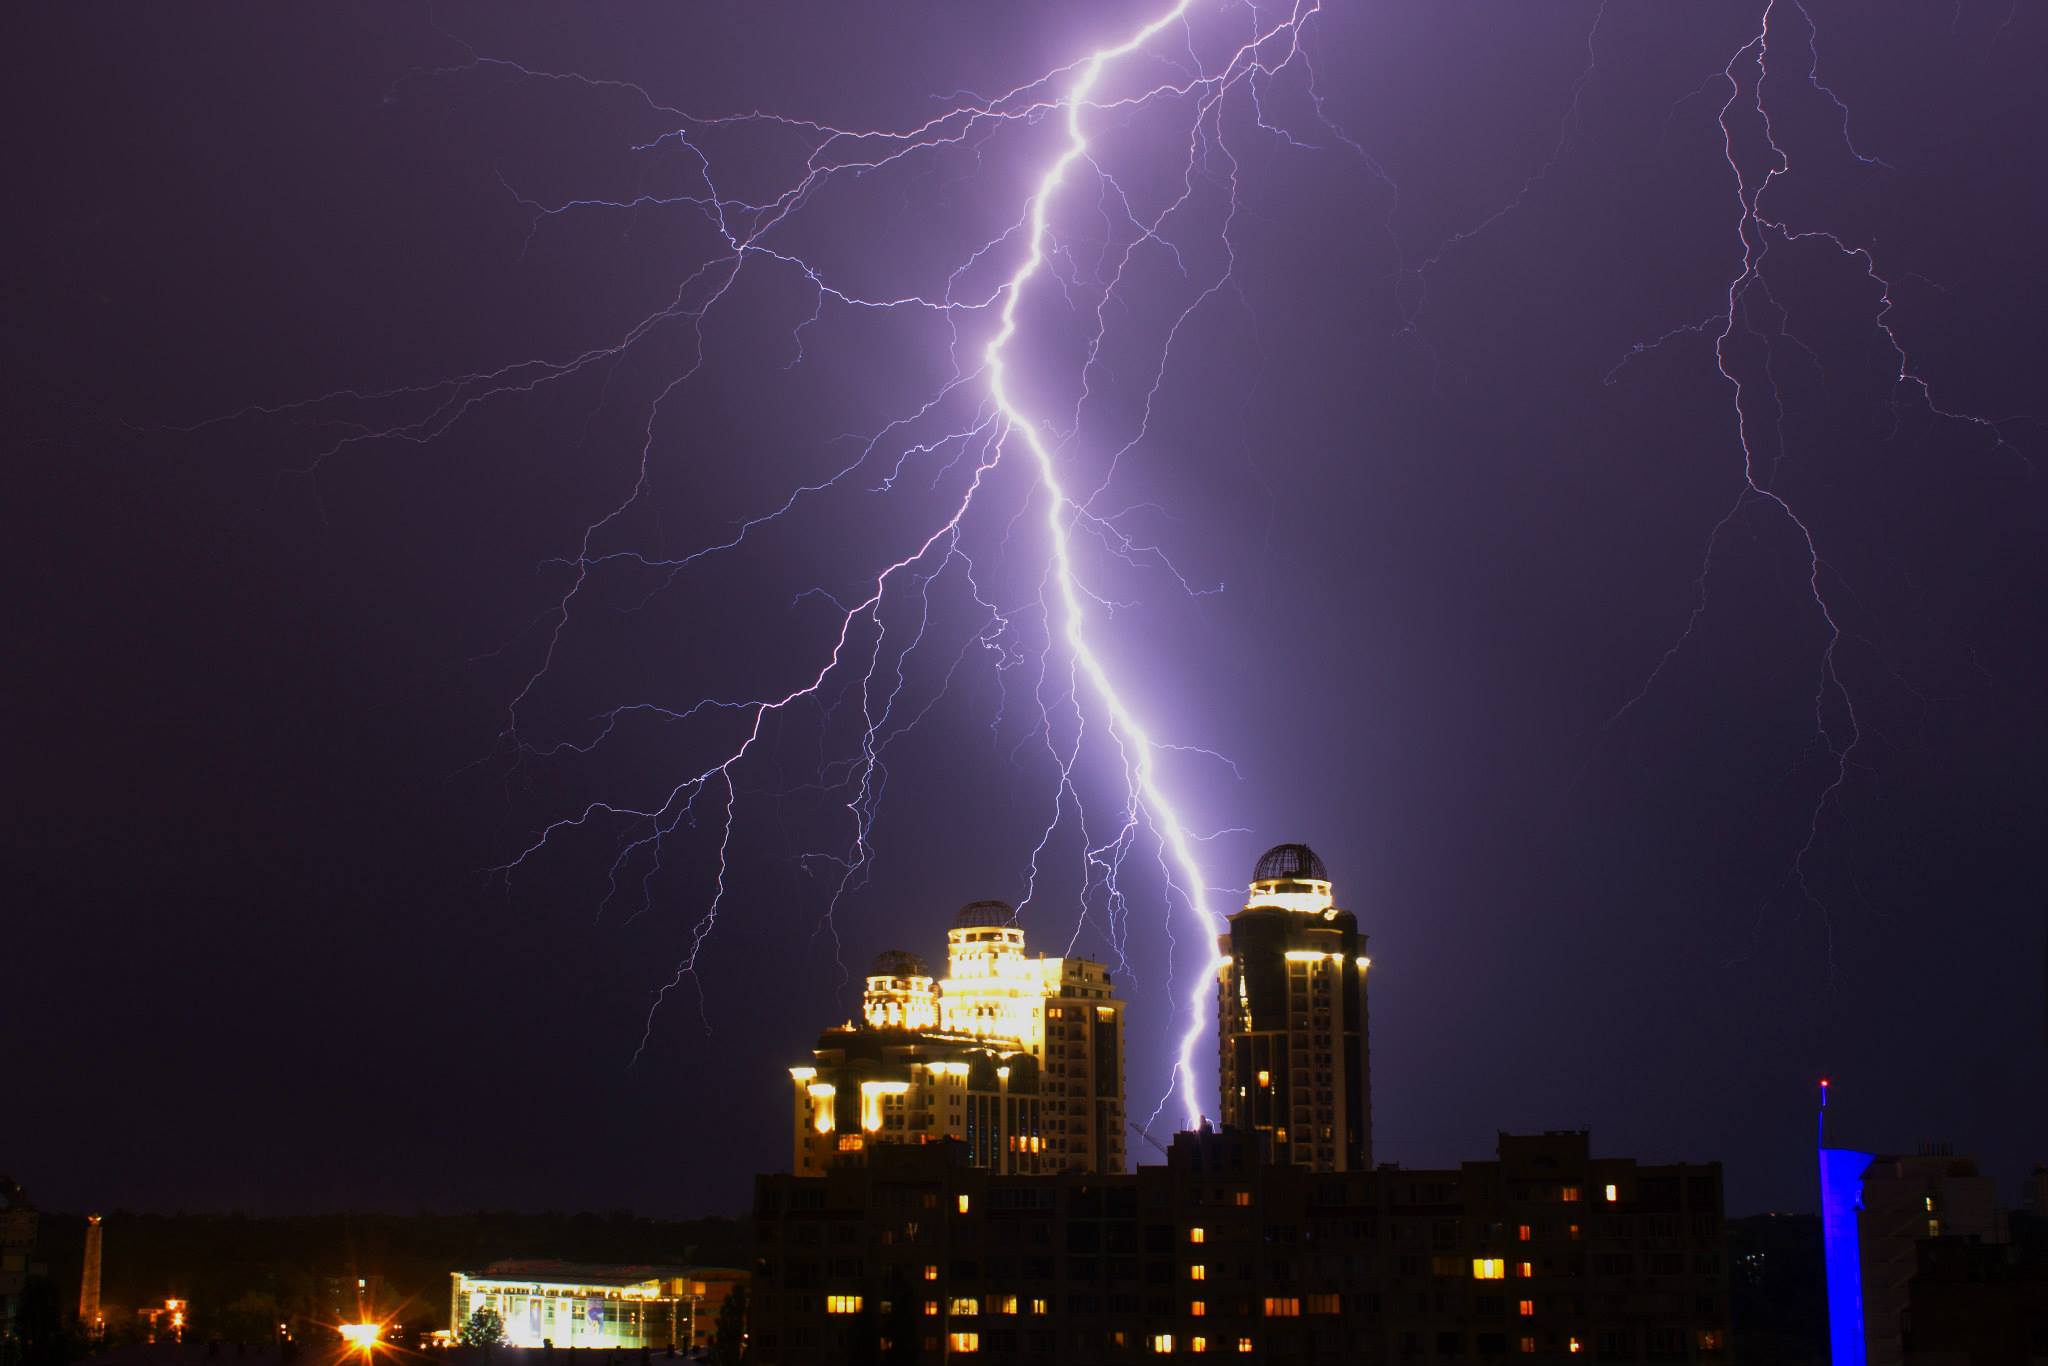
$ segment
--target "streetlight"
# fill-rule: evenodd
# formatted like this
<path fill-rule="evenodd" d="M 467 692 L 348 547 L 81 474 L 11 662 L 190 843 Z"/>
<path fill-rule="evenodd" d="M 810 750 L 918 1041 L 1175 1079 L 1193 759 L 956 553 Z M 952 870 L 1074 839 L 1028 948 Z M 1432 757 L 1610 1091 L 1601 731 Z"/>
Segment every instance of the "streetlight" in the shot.
<path fill-rule="evenodd" d="M 339 1331 L 343 1339 L 352 1348 L 361 1350 L 366 1360 L 371 1357 L 380 1338 L 382 1325 L 375 1322 L 362 1322 L 339 1324 Z"/>

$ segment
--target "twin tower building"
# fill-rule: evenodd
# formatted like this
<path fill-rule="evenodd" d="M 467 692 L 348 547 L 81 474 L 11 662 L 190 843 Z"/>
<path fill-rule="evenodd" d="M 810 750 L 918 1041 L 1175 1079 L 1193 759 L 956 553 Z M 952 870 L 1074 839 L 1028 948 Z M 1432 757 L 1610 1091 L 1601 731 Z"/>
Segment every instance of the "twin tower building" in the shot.
<path fill-rule="evenodd" d="M 1116 998 L 1108 968 L 1089 959 L 1029 957 L 1013 908 L 1000 901 L 978 901 L 959 910 L 948 933 L 946 976 L 939 978 L 917 954 L 893 949 L 876 957 L 867 976 L 861 1018 L 821 1034 L 808 1064 L 792 1067 L 794 1173 L 813 1176 L 878 1144 L 960 1140 L 972 1165 L 1005 1174 L 1123 1171 L 1126 1166 L 1125 1003 Z M 1338 908 L 1321 858 L 1303 844 L 1271 848 L 1257 863 L 1246 902 L 1218 941 L 1217 1016 L 1222 1127 L 1263 1134 L 1273 1160 L 1325 1171 L 1363 1170 L 1372 1166 L 1365 939 L 1351 913 Z"/>

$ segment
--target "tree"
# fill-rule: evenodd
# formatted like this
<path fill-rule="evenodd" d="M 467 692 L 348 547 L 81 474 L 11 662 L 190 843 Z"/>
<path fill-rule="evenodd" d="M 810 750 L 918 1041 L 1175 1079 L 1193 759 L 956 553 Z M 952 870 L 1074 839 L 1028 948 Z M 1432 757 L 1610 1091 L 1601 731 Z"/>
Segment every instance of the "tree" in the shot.
<path fill-rule="evenodd" d="M 265 1343 L 275 1339 L 282 1314 L 275 1295 L 266 1291 L 248 1291 L 222 1308 L 213 1320 L 213 1326 L 224 1339 L 240 1343 Z"/>
<path fill-rule="evenodd" d="M 713 1359 L 717 1366 L 744 1366 L 746 1355 L 747 1288 L 743 1285 L 737 1285 L 722 1303 L 717 1316 L 714 1334 Z"/>
<path fill-rule="evenodd" d="M 80 1356 L 79 1344 L 65 1323 L 62 1300 L 53 1281 L 46 1276 L 32 1276 L 26 1280 L 17 1302 L 14 1331 L 21 1350 L 20 1360 L 27 1366 L 62 1366 Z"/>
<path fill-rule="evenodd" d="M 505 1339 L 505 1324 L 500 1314 L 490 1308 L 480 1308 L 472 1312 L 467 1321 L 460 1326 L 459 1335 L 462 1345 L 487 1349 L 502 1344 Z"/>

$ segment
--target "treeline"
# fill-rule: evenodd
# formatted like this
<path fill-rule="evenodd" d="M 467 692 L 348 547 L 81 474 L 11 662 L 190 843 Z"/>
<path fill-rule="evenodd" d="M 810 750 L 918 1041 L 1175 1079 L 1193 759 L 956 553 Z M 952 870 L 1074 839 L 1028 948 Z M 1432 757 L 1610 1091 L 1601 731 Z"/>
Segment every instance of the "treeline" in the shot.
<path fill-rule="evenodd" d="M 474 1270 L 501 1259 L 543 1259 L 606 1264 L 663 1264 L 746 1267 L 750 1256 L 747 1225 L 734 1219 L 658 1220 L 629 1215 L 489 1212 L 471 1214 L 252 1216 L 192 1214 L 137 1214 L 113 1211 L 103 1221 L 102 1303 L 129 1309 L 177 1297 L 191 1302 L 191 1333 L 238 1340 L 254 1327 L 238 1320 L 271 1314 L 320 1316 L 320 1280 L 382 1277 L 386 1293 L 382 1311 L 400 1308 L 405 1323 L 447 1327 L 450 1271 Z M 47 1266 L 61 1303 L 76 1306 L 86 1225 L 82 1216 L 43 1212 L 35 1257 Z"/>

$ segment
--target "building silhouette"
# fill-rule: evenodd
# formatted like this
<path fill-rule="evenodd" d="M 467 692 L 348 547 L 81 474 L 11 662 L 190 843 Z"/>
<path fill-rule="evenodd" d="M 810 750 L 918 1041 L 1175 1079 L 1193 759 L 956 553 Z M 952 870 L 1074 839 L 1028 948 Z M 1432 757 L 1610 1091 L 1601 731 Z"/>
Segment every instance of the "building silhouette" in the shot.
<path fill-rule="evenodd" d="M 1366 941 L 1353 914 L 1336 907 L 1331 879 L 1320 857 L 1305 844 L 1282 844 L 1267 851 L 1256 864 L 1245 907 L 1228 918 L 1229 930 L 1219 938 L 1218 995 L 1219 1078 L 1223 1127 L 1266 1136 L 1273 1161 L 1329 1172 L 1367 1170 L 1372 1164 Z"/>
<path fill-rule="evenodd" d="M 1328 1172 L 1266 1161 L 1262 1134 L 1204 1131 L 1176 1134 L 1164 1163 L 1127 1174 L 1001 1175 L 970 1163 L 962 1143 L 883 1148 L 819 1177 L 765 1175 L 756 1179 L 752 1361 L 769 1366 L 873 1360 L 1062 1363 L 1201 1361 L 1220 1353 L 1240 1361 L 1301 1363 L 1724 1362 L 1730 1358 L 1720 1164 L 1654 1166 L 1592 1156 L 1586 1132 L 1500 1137 L 1496 1158 L 1446 1169 Z"/>
<path fill-rule="evenodd" d="M 1013 909 L 1001 901 L 976 901 L 958 911 L 948 932 L 947 976 L 938 979 L 918 954 L 890 949 L 873 960 L 866 979 L 861 1018 L 821 1034 L 807 1063 L 791 1067 L 794 1171 L 816 1176 L 879 1145 L 959 1140 L 970 1165 L 1002 1173 L 1107 1172 L 1125 1168 L 1124 1011 L 1105 966 L 1087 959 L 1030 957 Z"/>
<path fill-rule="evenodd" d="M 0 1174 L 0 1344 L 13 1344 L 23 1294 L 32 1275 L 40 1274 L 42 1268 L 33 1263 L 40 1215 L 18 1184 Z"/>

